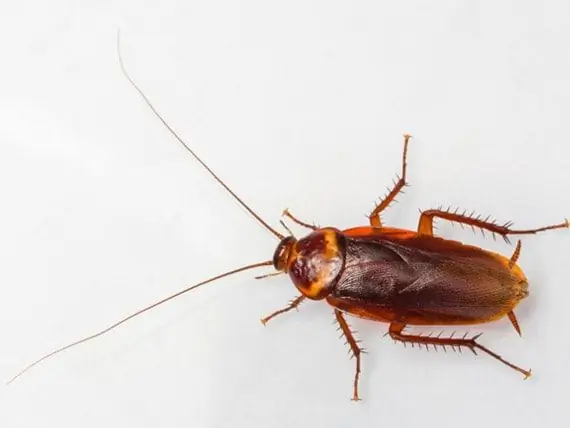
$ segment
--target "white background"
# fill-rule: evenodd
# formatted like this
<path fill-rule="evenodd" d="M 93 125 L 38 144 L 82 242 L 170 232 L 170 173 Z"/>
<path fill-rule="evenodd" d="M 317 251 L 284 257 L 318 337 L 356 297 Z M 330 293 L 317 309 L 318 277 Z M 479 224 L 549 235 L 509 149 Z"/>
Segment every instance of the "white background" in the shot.
<path fill-rule="evenodd" d="M 193 283 L 227 270 L 271 257 L 277 241 L 261 228 L 177 145 L 121 75 L 116 54 L 116 32 L 120 26 L 125 65 L 168 121 L 261 216 L 277 227 L 281 210 L 287 207 L 304 220 L 342 228 L 359 225 L 398 171 L 403 132 L 413 133 L 409 159 L 411 189 L 383 217 L 391 225 L 415 229 L 419 210 L 448 204 L 513 221 L 521 228 L 560 222 L 570 214 L 570 159 L 568 125 L 570 114 L 570 4 L 564 1 L 433 2 L 245 1 L 80 2 L 54 1 L 5 2 L 0 19 L 0 375 L 4 380 L 47 351 L 99 329 L 137 309 Z M 530 381 L 488 357 L 404 348 L 383 337 L 387 325 L 350 320 L 370 353 L 364 356 L 360 403 L 350 402 L 354 366 L 332 323 L 332 311 L 323 302 L 309 304 L 262 327 L 259 318 L 285 305 L 297 293 L 285 276 L 256 282 L 253 271 L 212 284 L 135 320 L 111 334 L 45 362 L 8 387 L 0 388 L 0 427 L 389 427 L 560 426 L 568 425 L 570 343 L 568 318 L 570 231 L 563 230 L 525 238 L 520 262 L 531 281 L 531 296 L 516 310 L 524 333 L 521 340 L 506 320 L 467 330 L 485 332 L 481 341 L 517 364 L 534 369 Z M 440 223 L 439 233 L 509 254 L 514 247 Z"/>

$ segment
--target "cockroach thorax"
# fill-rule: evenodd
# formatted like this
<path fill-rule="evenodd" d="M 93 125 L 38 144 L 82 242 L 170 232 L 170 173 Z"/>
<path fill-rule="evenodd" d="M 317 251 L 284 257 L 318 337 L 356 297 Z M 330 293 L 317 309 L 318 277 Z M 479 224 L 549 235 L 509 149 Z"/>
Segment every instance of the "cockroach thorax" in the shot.
<path fill-rule="evenodd" d="M 324 298 L 330 293 L 343 269 L 345 257 L 345 238 L 336 228 L 324 228 L 316 230 L 298 241 L 293 237 L 287 237 L 282 240 L 275 251 L 273 260 L 275 269 L 288 273 L 293 283 L 302 294 L 308 298 L 315 300 L 320 300 Z"/>

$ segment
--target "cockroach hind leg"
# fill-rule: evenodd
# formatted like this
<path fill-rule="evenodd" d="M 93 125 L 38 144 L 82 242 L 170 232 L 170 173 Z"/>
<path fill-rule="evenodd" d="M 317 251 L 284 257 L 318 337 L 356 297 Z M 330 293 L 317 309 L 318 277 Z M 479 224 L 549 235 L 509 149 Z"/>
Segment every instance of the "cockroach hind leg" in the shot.
<path fill-rule="evenodd" d="M 485 347 L 477 342 L 481 334 L 478 334 L 470 338 L 431 337 L 406 334 L 402 333 L 405 327 L 405 324 L 395 322 L 391 322 L 389 329 L 390 336 L 396 341 L 407 343 L 430 344 L 443 347 L 445 349 L 446 346 L 455 347 L 462 347 L 470 349 L 474 353 L 479 350 L 491 356 L 505 365 L 523 374 L 527 380 L 531 375 L 531 370 L 525 370 L 509 362 L 496 353 Z"/>
<path fill-rule="evenodd" d="M 289 305 L 282 309 L 276 311 L 260 320 L 263 325 L 266 325 L 268 321 L 277 316 L 287 312 L 298 307 L 305 298 L 305 296 L 301 295 L 293 299 L 289 304 Z"/>
<path fill-rule="evenodd" d="M 404 145 L 402 155 L 401 174 L 396 182 L 395 180 L 392 189 L 388 188 L 388 193 L 378 202 L 373 210 L 368 216 L 371 226 L 376 227 L 381 227 L 382 225 L 380 215 L 395 199 L 398 194 L 403 193 L 403 188 L 409 185 L 406 180 L 407 164 L 408 141 L 412 138 L 410 134 L 404 134 Z"/>
<path fill-rule="evenodd" d="M 521 337 L 522 335 L 522 334 L 519 323 L 515 315 L 514 311 L 510 311 L 507 315 L 514 328 Z"/>
<path fill-rule="evenodd" d="M 511 228 L 512 224 L 511 222 L 500 224 L 495 221 L 489 221 L 488 217 L 482 220 L 481 216 L 466 215 L 465 212 L 460 214 L 456 211 L 436 209 L 431 209 L 422 212 L 418 226 L 418 234 L 422 235 L 433 236 L 433 223 L 435 218 L 443 219 L 453 223 L 454 222 L 484 230 L 502 236 L 505 241 L 509 242 L 508 235 L 527 235 L 552 230 L 570 227 L 570 225 L 567 219 L 561 223 L 530 229 L 515 229 Z"/>
<path fill-rule="evenodd" d="M 356 362 L 355 374 L 354 378 L 353 387 L 353 394 L 352 401 L 361 401 L 358 391 L 359 387 L 359 381 L 361 370 L 361 354 L 363 351 L 358 345 L 359 341 L 355 339 L 354 335 L 351 331 L 350 328 L 341 311 L 334 309 L 335 319 L 339 326 L 350 348 L 352 355 Z"/>

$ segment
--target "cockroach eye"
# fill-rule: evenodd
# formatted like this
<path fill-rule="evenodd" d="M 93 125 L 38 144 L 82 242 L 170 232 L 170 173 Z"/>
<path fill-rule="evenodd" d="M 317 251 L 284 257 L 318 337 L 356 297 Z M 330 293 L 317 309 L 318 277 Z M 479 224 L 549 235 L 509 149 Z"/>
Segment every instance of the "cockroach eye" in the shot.
<path fill-rule="evenodd" d="M 294 237 L 290 236 L 281 240 L 274 253 L 273 260 L 273 265 L 276 270 L 281 271 L 286 271 L 288 259 L 291 252 L 291 248 L 296 244 L 297 241 Z"/>

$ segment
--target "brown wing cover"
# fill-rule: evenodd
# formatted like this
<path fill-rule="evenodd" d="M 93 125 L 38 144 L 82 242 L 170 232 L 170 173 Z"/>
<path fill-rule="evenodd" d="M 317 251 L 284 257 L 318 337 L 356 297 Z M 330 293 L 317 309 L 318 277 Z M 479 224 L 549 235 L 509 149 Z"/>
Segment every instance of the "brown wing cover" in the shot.
<path fill-rule="evenodd" d="M 407 324 L 426 325 L 457 324 L 471 324 L 491 321 L 502 317 L 515 307 L 528 293 L 526 279 L 520 268 L 509 269 L 507 259 L 499 255 L 454 241 L 397 230 L 387 233 L 366 235 L 359 233 L 347 237 L 345 268 L 328 300 L 331 305 L 354 315 L 379 321 L 396 321 Z"/>

